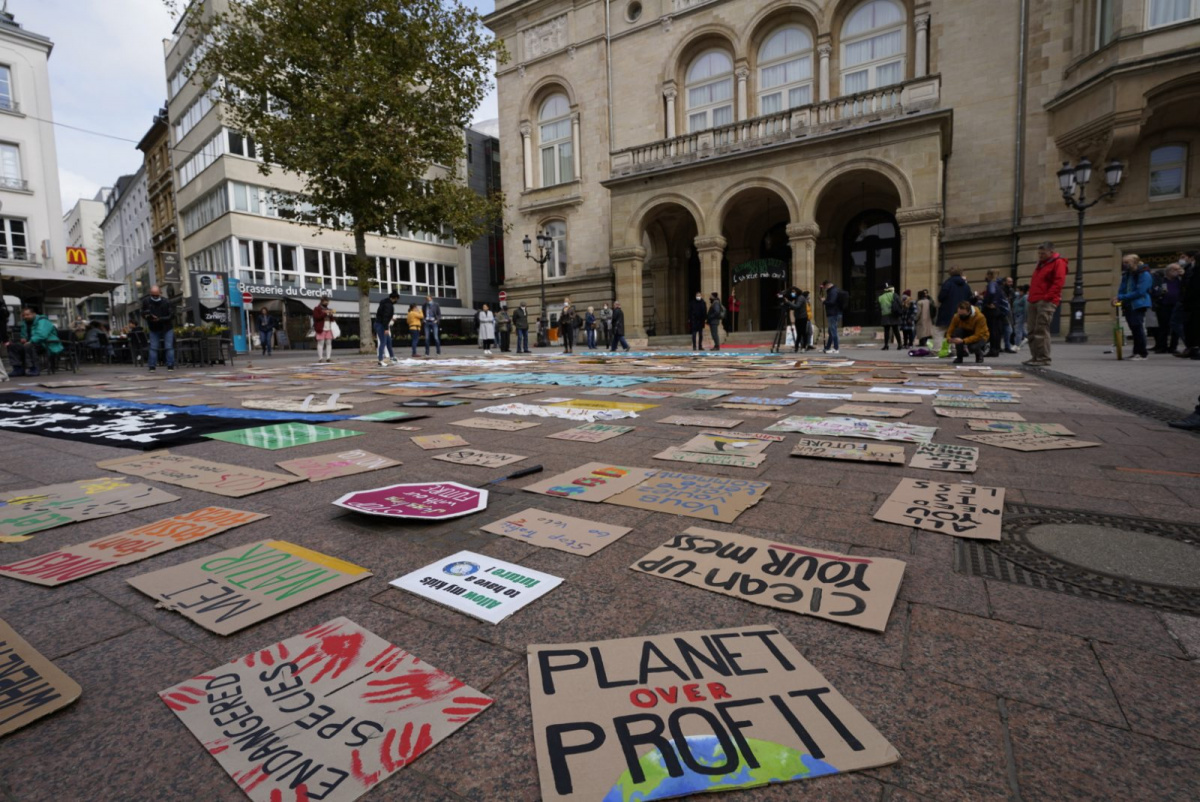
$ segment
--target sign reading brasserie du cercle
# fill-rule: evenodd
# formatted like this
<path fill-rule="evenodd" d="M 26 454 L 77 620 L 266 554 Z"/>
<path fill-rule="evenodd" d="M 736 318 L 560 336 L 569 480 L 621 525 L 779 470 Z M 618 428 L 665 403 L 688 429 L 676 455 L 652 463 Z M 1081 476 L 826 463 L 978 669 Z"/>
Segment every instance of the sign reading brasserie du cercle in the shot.
<path fill-rule="evenodd" d="M 324 295 L 328 295 L 332 300 L 357 302 L 359 295 L 358 289 L 334 289 L 319 286 L 305 287 L 260 284 L 241 282 L 238 290 L 243 293 L 249 293 L 256 298 L 288 298 L 318 300 Z M 454 299 L 438 298 L 439 303 L 443 306 L 461 306 L 460 302 Z M 386 297 L 386 292 L 371 290 L 370 298 L 373 303 Z M 423 296 L 407 296 L 402 293 L 401 298 L 410 298 L 423 301 Z"/>

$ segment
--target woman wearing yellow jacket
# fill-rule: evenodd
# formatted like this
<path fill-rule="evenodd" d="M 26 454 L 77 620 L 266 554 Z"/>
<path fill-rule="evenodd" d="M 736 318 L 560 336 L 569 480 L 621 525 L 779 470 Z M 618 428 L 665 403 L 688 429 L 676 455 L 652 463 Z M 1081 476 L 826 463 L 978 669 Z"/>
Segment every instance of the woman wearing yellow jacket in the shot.
<path fill-rule="evenodd" d="M 423 327 L 424 314 L 421 307 L 416 304 L 410 304 L 406 319 L 409 330 L 411 341 L 412 356 L 417 358 L 417 351 L 418 343 Z"/>

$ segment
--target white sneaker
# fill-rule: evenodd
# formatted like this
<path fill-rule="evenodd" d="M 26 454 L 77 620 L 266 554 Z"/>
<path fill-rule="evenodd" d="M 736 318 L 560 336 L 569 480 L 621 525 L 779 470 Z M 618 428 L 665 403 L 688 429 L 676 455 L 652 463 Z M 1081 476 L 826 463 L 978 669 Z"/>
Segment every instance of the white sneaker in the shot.
<path fill-rule="evenodd" d="M 1135 355 L 1130 358 L 1131 361 L 1147 360 L 1147 357 L 1139 355 Z"/>
<path fill-rule="evenodd" d="M 833 349 L 828 352 L 835 355 L 839 355 L 840 351 L 837 349 Z"/>
<path fill-rule="evenodd" d="M 380 367 L 386 367 L 390 364 L 388 362 L 385 358 L 384 360 L 380 360 L 378 364 L 379 364 Z"/>

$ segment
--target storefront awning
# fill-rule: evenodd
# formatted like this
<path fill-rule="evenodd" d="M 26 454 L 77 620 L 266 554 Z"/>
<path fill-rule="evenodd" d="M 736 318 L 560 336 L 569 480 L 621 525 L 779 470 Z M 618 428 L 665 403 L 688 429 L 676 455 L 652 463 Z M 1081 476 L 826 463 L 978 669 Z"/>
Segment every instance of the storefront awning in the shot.
<path fill-rule="evenodd" d="M 0 280 L 6 293 L 20 296 L 27 300 L 33 298 L 81 298 L 98 293 L 106 293 L 115 288 L 121 286 L 120 282 L 106 280 L 90 276 L 67 273 L 38 268 L 5 266 L 0 268 Z"/>

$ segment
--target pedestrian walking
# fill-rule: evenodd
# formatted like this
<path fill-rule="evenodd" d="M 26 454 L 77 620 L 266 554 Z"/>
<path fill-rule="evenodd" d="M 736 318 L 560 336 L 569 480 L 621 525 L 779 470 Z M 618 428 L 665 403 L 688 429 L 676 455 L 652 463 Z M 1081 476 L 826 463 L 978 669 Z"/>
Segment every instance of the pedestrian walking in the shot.
<path fill-rule="evenodd" d="M 1131 361 L 1143 360 L 1148 358 L 1146 330 L 1144 323 L 1146 310 L 1151 308 L 1150 292 L 1153 285 L 1153 279 L 1148 266 L 1141 262 L 1137 254 L 1128 254 L 1122 258 L 1122 279 L 1116 296 L 1113 300 L 1113 305 L 1120 305 L 1131 330 L 1133 339 L 1133 354 Z"/>
<path fill-rule="evenodd" d="M 322 295 L 312 313 L 318 356 L 318 363 L 331 363 L 332 347 L 335 336 L 334 330 L 335 322 L 335 312 L 329 307 L 330 301 L 329 295 Z"/>
<path fill-rule="evenodd" d="M 391 328 L 395 318 L 395 304 L 399 297 L 399 293 L 393 290 L 389 293 L 388 297 L 381 301 L 377 308 L 373 326 L 377 344 L 377 356 L 380 366 L 384 367 L 396 361 L 393 349 Z"/>
<path fill-rule="evenodd" d="M 597 319 L 593 307 L 589 306 L 584 317 L 584 325 L 587 348 L 593 351 L 596 347 L 596 331 Z"/>
<path fill-rule="evenodd" d="M 614 301 L 612 313 L 612 341 L 610 346 L 610 350 L 615 352 L 619 343 L 625 352 L 629 351 L 630 347 L 625 338 L 625 317 L 619 301 Z"/>
<path fill-rule="evenodd" d="M 998 270 L 991 269 L 986 272 L 986 287 L 984 293 L 982 306 L 989 330 L 990 339 L 987 357 L 999 357 L 1001 352 L 1005 321 L 1009 315 L 1010 308 Z"/>
<path fill-rule="evenodd" d="M 821 283 L 821 293 L 820 298 L 825 311 L 827 333 L 823 353 L 839 354 L 839 332 L 842 318 L 849 301 L 848 293 L 836 287 L 832 281 L 826 281 Z"/>
<path fill-rule="evenodd" d="M 155 371 L 158 362 L 159 350 L 165 350 L 165 359 L 168 371 L 174 371 L 175 365 L 173 308 L 171 302 L 161 294 L 159 285 L 152 285 L 148 294 L 142 301 L 141 310 L 142 317 L 146 322 L 149 338 L 149 357 L 148 366 L 150 371 Z"/>
<path fill-rule="evenodd" d="M 273 349 L 274 332 L 279 327 L 276 319 L 270 313 L 267 306 L 260 307 L 259 313 L 256 319 L 256 325 L 259 336 L 261 351 L 263 356 L 271 356 Z"/>
<path fill-rule="evenodd" d="M 947 331 L 957 313 L 959 302 L 972 300 L 972 293 L 969 285 L 963 276 L 961 268 L 957 265 L 951 265 L 948 270 L 948 277 L 943 283 L 939 291 L 936 302 L 937 312 L 935 324 L 940 333 L 941 341 L 939 345 L 939 357 L 949 356 L 950 345 L 947 341 Z"/>
<path fill-rule="evenodd" d="M 906 289 L 902 294 L 902 308 L 900 322 L 900 332 L 903 337 L 903 348 L 910 348 L 914 345 L 916 321 L 918 310 L 910 290 Z"/>
<path fill-rule="evenodd" d="M 877 299 L 881 315 L 881 321 L 884 331 L 884 345 L 882 350 L 889 350 L 891 340 L 894 335 L 897 347 L 902 349 L 903 343 L 899 330 L 903 308 L 902 301 L 890 283 L 886 282 L 883 285 L 883 291 Z"/>
<path fill-rule="evenodd" d="M 720 350 L 720 340 L 719 333 L 725 312 L 718 293 L 713 291 L 710 296 L 710 304 L 707 311 L 707 320 L 713 345 L 712 350 Z"/>
<path fill-rule="evenodd" d="M 437 355 L 441 355 L 440 331 L 441 315 L 440 305 L 435 301 L 431 295 L 426 295 L 426 302 L 423 307 L 423 330 L 425 341 L 425 355 L 429 356 L 431 343 L 435 344 Z"/>
<path fill-rule="evenodd" d="M 611 343 L 611 331 L 613 312 L 608 303 L 605 303 L 600 311 L 598 316 L 601 334 L 601 348 L 608 348 Z"/>
<path fill-rule="evenodd" d="M 503 353 L 509 352 L 511 338 L 512 320 L 505 303 L 499 304 L 499 310 L 495 313 L 497 337 L 500 351 Z"/>
<path fill-rule="evenodd" d="M 1051 364 L 1050 327 L 1054 314 L 1061 302 L 1061 295 L 1068 271 L 1068 261 L 1055 251 L 1052 242 L 1044 241 L 1037 248 L 1038 262 L 1033 272 L 1027 297 L 1029 310 L 1027 324 L 1029 329 L 1028 338 L 1032 357 L 1023 363 L 1032 366 L 1043 366 Z"/>
<path fill-rule="evenodd" d="M 424 314 L 421 307 L 414 303 L 410 305 L 406 318 L 411 344 L 411 353 L 412 357 L 417 357 L 417 347 L 423 331 Z"/>
<path fill-rule="evenodd" d="M 573 353 L 575 335 L 576 317 L 576 312 L 568 297 L 564 301 L 562 310 L 559 317 L 559 331 L 565 353 Z"/>
<path fill-rule="evenodd" d="M 520 354 L 523 353 L 527 354 L 531 353 L 529 349 L 529 322 L 528 313 L 525 302 L 523 300 L 513 314 L 513 323 L 516 333 L 516 353 Z"/>
<path fill-rule="evenodd" d="M 702 295 L 698 290 L 688 307 L 688 315 L 690 331 L 692 338 L 692 351 L 703 350 L 703 333 L 707 318 L 707 307 L 704 302 Z"/>
<path fill-rule="evenodd" d="M 975 354 L 975 363 L 983 363 L 984 353 L 988 349 L 990 334 L 985 315 L 969 301 L 962 301 L 957 308 L 957 312 L 948 329 L 948 340 L 956 350 L 955 364 L 962 364 L 967 352 Z"/>
<path fill-rule="evenodd" d="M 488 304 L 484 303 L 479 313 L 479 336 L 482 342 L 484 353 L 487 357 L 492 355 L 491 348 L 495 339 L 495 333 L 496 319 L 494 314 L 490 309 Z"/>

